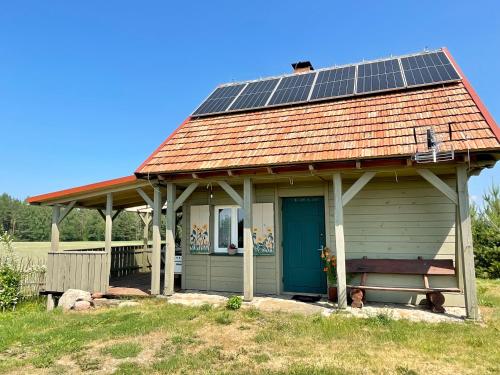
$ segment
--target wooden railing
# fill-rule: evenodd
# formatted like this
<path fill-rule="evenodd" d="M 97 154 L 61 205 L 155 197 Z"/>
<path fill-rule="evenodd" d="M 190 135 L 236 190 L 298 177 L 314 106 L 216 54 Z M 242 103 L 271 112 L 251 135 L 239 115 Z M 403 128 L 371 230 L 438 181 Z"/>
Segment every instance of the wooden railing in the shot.
<path fill-rule="evenodd" d="M 148 272 L 151 266 L 151 248 L 144 249 L 144 245 L 134 245 L 130 246 L 112 246 L 111 257 L 104 250 L 104 248 L 97 248 L 56 252 L 49 252 L 47 260 L 47 272 L 45 292 L 63 292 L 70 288 L 85 290 L 91 292 L 106 292 L 109 286 L 109 278 L 124 276 L 137 272 Z"/>

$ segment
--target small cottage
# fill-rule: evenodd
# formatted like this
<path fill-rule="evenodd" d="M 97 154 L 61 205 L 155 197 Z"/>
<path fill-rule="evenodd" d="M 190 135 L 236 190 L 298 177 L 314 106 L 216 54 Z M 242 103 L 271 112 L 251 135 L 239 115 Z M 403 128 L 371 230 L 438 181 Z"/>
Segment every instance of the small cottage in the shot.
<path fill-rule="evenodd" d="M 49 255 L 47 292 L 61 292 L 70 287 L 106 292 L 111 276 L 147 274 L 151 294 L 173 295 L 175 274 L 180 278 L 179 289 L 242 293 L 247 301 L 255 295 L 326 294 L 328 285 L 324 267 L 325 248 L 335 255 L 335 275 L 339 308 L 346 308 L 351 292 L 361 290 L 361 297 L 353 296 L 353 300 L 419 303 L 426 298 L 445 306 L 466 306 L 468 318 L 478 317 L 473 248 L 469 211 L 468 178 L 494 166 L 500 155 L 500 130 L 448 50 L 444 49 L 315 70 L 310 62 L 295 63 L 291 74 L 218 86 L 198 108 L 137 168 L 131 176 L 33 197 L 28 203 L 53 206 L 52 250 Z M 105 222 L 105 248 L 94 251 L 59 252 L 59 224 L 74 207 L 99 210 Z M 139 247 L 140 251 L 112 247 L 112 220 L 124 209 L 148 204 L 153 218 L 144 215 L 145 229 L 152 222 L 152 246 Z M 161 216 L 166 214 L 166 232 L 160 231 Z M 181 231 L 176 258 L 176 229 Z"/>

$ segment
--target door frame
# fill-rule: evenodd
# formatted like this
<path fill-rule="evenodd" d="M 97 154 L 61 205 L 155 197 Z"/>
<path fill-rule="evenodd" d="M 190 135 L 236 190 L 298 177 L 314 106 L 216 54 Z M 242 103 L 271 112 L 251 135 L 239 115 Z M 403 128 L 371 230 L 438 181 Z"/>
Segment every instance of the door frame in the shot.
<path fill-rule="evenodd" d="M 284 289 L 283 271 L 284 267 L 283 234 L 283 216 L 282 212 L 283 202 L 283 198 L 323 197 L 324 201 L 325 221 L 324 219 L 325 229 L 325 246 L 331 249 L 331 232 L 330 207 L 329 182 L 326 181 L 317 185 L 317 189 L 309 191 L 302 191 L 298 194 L 294 194 L 294 192 L 289 189 L 286 191 L 280 191 L 279 186 L 276 186 L 275 196 L 277 209 L 275 211 L 275 218 L 276 232 L 279 236 L 279 240 L 277 248 L 279 253 L 275 255 L 279 258 L 277 262 L 279 266 L 276 273 L 279 287 L 278 294 L 285 295 L 294 295 L 298 293 L 294 292 L 289 292 Z M 318 293 L 311 293 L 301 292 L 302 295 L 318 295 Z M 327 293 L 321 295 L 326 297 Z M 296 190 L 301 190 L 299 186 Z M 326 290 L 328 290 L 326 284 Z"/>

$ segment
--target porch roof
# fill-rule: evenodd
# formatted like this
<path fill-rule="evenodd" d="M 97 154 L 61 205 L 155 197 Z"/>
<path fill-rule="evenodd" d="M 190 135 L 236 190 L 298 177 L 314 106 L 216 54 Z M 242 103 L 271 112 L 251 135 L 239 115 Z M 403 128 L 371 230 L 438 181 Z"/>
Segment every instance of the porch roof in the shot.
<path fill-rule="evenodd" d="M 326 102 L 197 118 L 189 118 L 136 170 L 136 174 L 170 174 L 225 169 L 288 165 L 307 163 L 369 159 L 386 159 L 412 156 L 418 151 L 427 151 L 426 130 L 433 127 L 443 150 L 453 149 L 457 152 L 500 151 L 500 130 L 459 68 L 454 62 L 463 79 L 458 82 L 373 95 L 354 97 Z"/>
<path fill-rule="evenodd" d="M 78 201 L 77 206 L 85 208 L 103 208 L 105 205 L 107 193 L 113 193 L 113 208 L 120 209 L 142 206 L 146 203 L 137 190 L 139 188 L 151 198 L 153 189 L 149 181 L 139 179 L 134 175 L 112 179 L 62 190 L 45 194 L 30 197 L 26 200 L 30 204 L 38 205 L 42 204 L 49 205 L 61 204 L 73 201 Z"/>

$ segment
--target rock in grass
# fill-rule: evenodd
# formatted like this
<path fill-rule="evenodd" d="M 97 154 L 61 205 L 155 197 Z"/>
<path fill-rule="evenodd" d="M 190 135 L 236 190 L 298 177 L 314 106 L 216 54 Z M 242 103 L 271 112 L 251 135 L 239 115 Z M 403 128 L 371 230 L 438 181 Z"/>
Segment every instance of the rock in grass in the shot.
<path fill-rule="evenodd" d="M 74 308 L 77 301 L 85 301 L 92 305 L 92 299 L 90 293 L 82 290 L 72 289 L 68 289 L 60 298 L 58 303 L 58 307 L 62 307 L 64 311 L 65 310 L 69 310 Z"/>
<path fill-rule="evenodd" d="M 130 307 L 134 307 L 139 305 L 139 302 L 131 301 L 122 301 L 124 302 L 120 302 L 118 305 L 119 308 Z"/>
<path fill-rule="evenodd" d="M 82 311 L 87 310 L 91 308 L 91 303 L 87 301 L 76 301 L 74 307 L 72 308 L 76 311 Z"/>

